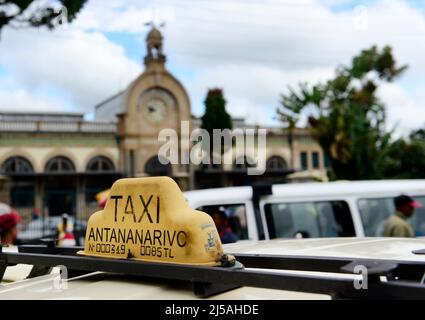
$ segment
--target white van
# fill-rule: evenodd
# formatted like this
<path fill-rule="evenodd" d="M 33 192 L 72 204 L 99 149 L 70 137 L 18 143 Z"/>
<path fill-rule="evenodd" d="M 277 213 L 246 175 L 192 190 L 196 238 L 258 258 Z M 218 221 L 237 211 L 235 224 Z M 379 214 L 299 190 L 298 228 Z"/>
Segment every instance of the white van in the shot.
<path fill-rule="evenodd" d="M 423 204 L 423 208 L 416 209 L 416 213 L 411 220 L 415 230 L 416 236 L 425 236 L 425 180 L 380 180 L 378 181 L 343 181 L 324 183 L 306 183 L 259 186 L 234 187 L 184 192 L 185 197 L 192 208 L 210 212 L 218 207 L 224 208 L 230 220 L 233 231 L 237 233 L 241 240 L 253 240 L 302 237 L 312 238 L 323 237 L 375 237 L 381 235 L 383 222 L 394 213 L 393 198 L 401 194 L 412 196 L 415 200 Z"/>

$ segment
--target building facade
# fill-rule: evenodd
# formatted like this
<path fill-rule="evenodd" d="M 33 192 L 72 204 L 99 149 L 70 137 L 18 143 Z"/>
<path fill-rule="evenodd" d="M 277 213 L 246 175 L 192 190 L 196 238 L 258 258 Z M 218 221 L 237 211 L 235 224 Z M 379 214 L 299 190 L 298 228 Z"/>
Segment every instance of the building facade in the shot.
<path fill-rule="evenodd" d="M 295 129 L 290 149 L 287 136 L 282 129 L 267 128 L 267 142 L 265 146 L 266 162 L 256 164 L 265 168 L 265 173 L 260 176 L 247 176 L 247 168 L 252 161 L 237 161 L 241 157 L 245 157 L 243 150 L 232 149 L 233 161 L 225 165 L 162 164 L 157 157 L 162 144 L 157 138 L 162 129 L 172 129 L 179 135 L 179 152 L 189 152 L 193 145 L 182 131 L 182 121 L 187 124 L 189 131 L 200 127 L 201 120 L 192 116 L 189 96 L 184 87 L 166 68 L 166 57 L 162 50 L 163 35 L 154 27 L 147 36 L 147 54 L 144 60 L 145 71 L 123 91 L 98 104 L 95 108 L 95 121 L 84 121 L 84 114 L 68 113 L 28 113 L 0 112 L 0 201 L 9 203 L 23 214 L 28 221 L 34 208 L 40 208 L 42 216 L 56 216 L 66 212 L 84 220 L 97 208 L 95 193 L 110 187 L 115 180 L 121 177 L 136 177 L 166 175 L 174 178 L 183 190 L 200 188 L 250 184 L 258 182 L 280 183 L 288 180 L 326 179 L 325 161 L 322 150 L 306 129 Z M 233 119 L 234 129 L 259 129 L 254 126 L 246 124 L 243 119 Z"/>

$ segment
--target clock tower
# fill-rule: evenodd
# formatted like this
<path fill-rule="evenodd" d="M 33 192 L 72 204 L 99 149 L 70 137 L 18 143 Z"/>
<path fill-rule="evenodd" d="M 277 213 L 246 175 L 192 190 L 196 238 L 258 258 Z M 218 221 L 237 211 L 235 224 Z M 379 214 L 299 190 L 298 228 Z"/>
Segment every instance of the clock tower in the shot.
<path fill-rule="evenodd" d="M 129 85 L 124 94 L 124 111 L 118 117 L 118 132 L 121 157 L 121 166 L 124 172 L 130 177 L 165 175 L 172 177 L 178 182 L 182 189 L 189 189 L 189 165 L 173 164 L 163 165 L 158 157 L 158 152 L 163 143 L 158 141 L 158 137 L 162 129 L 170 129 L 175 130 L 179 138 L 183 139 L 180 131 L 182 120 L 191 122 L 190 101 L 184 86 L 165 68 L 166 58 L 163 52 L 163 37 L 161 32 L 153 25 L 146 38 L 147 52 L 144 59 L 145 71 L 134 81 Z M 185 141 L 182 145 L 188 145 Z"/>

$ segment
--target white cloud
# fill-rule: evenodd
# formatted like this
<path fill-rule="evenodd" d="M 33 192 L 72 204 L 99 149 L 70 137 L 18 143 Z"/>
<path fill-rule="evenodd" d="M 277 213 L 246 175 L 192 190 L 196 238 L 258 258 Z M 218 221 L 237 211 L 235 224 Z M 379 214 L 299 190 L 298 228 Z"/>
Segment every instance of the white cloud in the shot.
<path fill-rule="evenodd" d="M 21 89 L 15 90 L 6 90 L 0 89 L 0 111 L 5 111 L 63 111 L 63 102 L 53 99 L 49 97 L 45 97 L 36 95 L 32 95 L 26 91 Z"/>
<path fill-rule="evenodd" d="M 227 108 L 233 116 L 246 117 L 248 122 L 258 124 L 274 124 L 275 111 L 279 105 L 279 94 L 286 90 L 288 85 L 293 85 L 308 80 L 313 82 L 320 81 L 324 81 L 332 75 L 333 70 L 330 68 L 321 68 L 298 70 L 286 70 L 276 69 L 269 66 L 259 65 L 250 65 L 230 64 L 215 68 L 205 69 L 195 78 L 184 82 L 191 89 L 191 94 L 194 101 L 203 101 L 208 89 L 216 87 L 222 88 L 226 99 L 228 103 Z M 195 105 L 193 109 L 197 115 L 201 115 L 204 109 L 203 106 Z"/>
<path fill-rule="evenodd" d="M 356 1 L 354 0 L 321 0 L 321 1 L 324 5 L 331 6 L 339 6 L 350 5 L 354 3 Z"/>
<path fill-rule="evenodd" d="M 378 95 L 381 99 L 388 107 L 387 111 L 388 123 L 388 130 L 395 129 L 396 136 L 402 136 L 408 134 L 412 129 L 416 128 L 425 127 L 425 105 L 421 104 L 424 101 L 425 95 L 420 96 L 415 94 L 412 98 L 401 86 L 392 83 L 388 84 L 382 84 L 378 90 Z"/>
<path fill-rule="evenodd" d="M 73 25 L 65 32 L 61 34 L 65 39 L 43 34 L 15 34 L 0 42 L 0 59 L 24 85 L 27 90 L 39 86 L 40 82 L 52 84 L 69 93 L 75 104 L 89 110 L 95 103 L 120 89 L 141 70 L 140 66 L 127 58 L 121 47 L 109 41 L 101 32 L 125 32 L 133 35 L 146 32 L 145 22 L 154 20 L 158 23 L 166 20 L 167 24 L 163 31 L 165 38 L 165 49 L 171 69 L 178 70 L 176 77 L 182 80 L 190 94 L 195 114 L 203 112 L 202 102 L 208 88 L 218 86 L 224 88 L 230 112 L 237 116 L 246 115 L 251 122 L 269 123 L 272 119 L 279 100 L 279 95 L 288 84 L 296 86 L 298 82 L 324 80 L 329 77 L 338 64 L 348 64 L 353 56 L 363 49 L 375 44 L 381 46 L 389 44 L 393 47 L 396 59 L 402 64 L 408 63 L 410 67 L 403 77 L 403 84 L 389 85 L 380 90 L 381 100 L 388 102 L 390 126 L 399 118 L 404 131 L 420 123 L 400 116 L 394 98 L 400 99 L 400 103 L 419 111 L 420 97 L 404 86 L 425 74 L 425 61 L 422 56 L 425 51 L 425 17 L 420 10 L 401 0 L 380 0 L 366 3 L 364 17 L 356 10 L 332 11 L 329 6 L 348 7 L 356 2 L 344 0 L 343 6 L 333 0 L 282 1 L 278 0 L 259 1 L 223 0 L 212 1 L 172 0 L 141 1 L 135 0 L 91 0 Z M 358 26 L 359 19 L 366 19 L 366 29 Z M 3 46 L 8 49 L 8 54 L 4 54 Z"/>
<path fill-rule="evenodd" d="M 144 30 L 148 30 L 143 26 L 154 19 L 156 23 L 161 23 L 165 21 L 170 22 L 174 20 L 174 8 L 170 6 L 157 6 L 151 1 L 139 1 L 129 0 L 125 1 L 117 0 L 90 0 L 80 14 L 74 26 L 83 30 L 92 29 L 104 32 L 124 32 L 136 34 L 140 34 Z"/>
<path fill-rule="evenodd" d="M 122 47 L 111 42 L 102 34 L 98 32 L 86 32 L 76 29 L 69 28 L 58 32 L 38 31 L 16 31 L 8 30 L 4 34 L 0 46 L 6 48 L 0 50 L 0 60 L 2 65 L 6 67 L 15 80 L 21 84 L 22 88 L 30 93 L 39 90 L 44 87 L 51 87 L 66 98 L 70 99 L 75 108 L 88 111 L 92 109 L 96 103 L 114 94 L 123 88 L 141 72 L 141 66 L 127 58 Z"/>
<path fill-rule="evenodd" d="M 422 56 L 425 49 L 425 17 L 419 10 L 402 1 L 373 1 L 363 6 L 364 10 L 332 11 L 328 6 L 341 5 L 332 0 L 317 1 L 313 0 L 286 2 L 276 0 L 262 1 L 245 1 L 243 6 L 240 1 L 179 1 L 179 6 L 172 1 L 161 0 L 144 3 L 141 18 L 146 19 L 146 13 L 154 6 L 156 11 L 172 17 L 164 30 L 166 50 L 171 64 L 190 71 L 190 76 L 177 74 L 186 85 L 195 107 L 194 111 L 199 114 L 202 109 L 199 105 L 209 87 L 219 86 L 224 88 L 230 111 L 235 115 L 245 115 L 254 120 L 265 119 L 268 123 L 273 116 L 280 94 L 288 84 L 294 85 L 302 81 L 313 81 L 324 76 L 331 76 L 331 71 L 339 64 L 348 64 L 351 58 L 361 50 L 375 44 L 382 46 L 389 44 L 393 47 L 396 58 L 401 64 L 408 63 L 411 67 L 404 77 L 414 77 L 425 72 L 425 61 Z M 126 20 L 127 25 L 117 29 L 130 31 L 141 30 L 139 20 L 125 19 L 128 11 L 120 12 L 97 2 L 93 6 L 110 13 L 104 16 L 114 16 L 116 21 Z M 110 30 L 114 24 L 102 22 L 101 15 L 95 15 L 98 19 L 98 27 L 102 30 Z M 381 92 L 384 101 L 391 102 L 392 91 L 384 88 Z M 138 6 L 134 1 L 127 0 L 129 7 Z M 346 0 L 343 4 L 347 7 L 355 2 Z M 366 28 L 359 28 L 359 22 L 365 21 Z M 416 123 L 411 121 L 402 127 L 410 127 Z M 414 103 L 413 98 L 405 92 L 405 97 Z M 396 108 L 393 103 L 389 103 L 389 109 Z M 398 117 L 389 117 L 390 121 L 395 121 Z M 323 76 L 310 76 L 318 72 Z M 396 113 L 393 109 L 388 114 Z"/>

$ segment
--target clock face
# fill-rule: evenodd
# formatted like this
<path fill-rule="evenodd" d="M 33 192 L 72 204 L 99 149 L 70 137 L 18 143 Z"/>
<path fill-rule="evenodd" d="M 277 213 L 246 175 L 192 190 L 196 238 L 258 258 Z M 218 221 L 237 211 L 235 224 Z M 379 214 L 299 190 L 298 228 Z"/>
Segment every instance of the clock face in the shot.
<path fill-rule="evenodd" d="M 145 105 L 143 109 L 146 116 L 149 121 L 155 124 L 157 124 L 163 121 L 167 114 L 167 107 L 165 103 L 161 100 L 157 99 L 152 99 Z"/>

